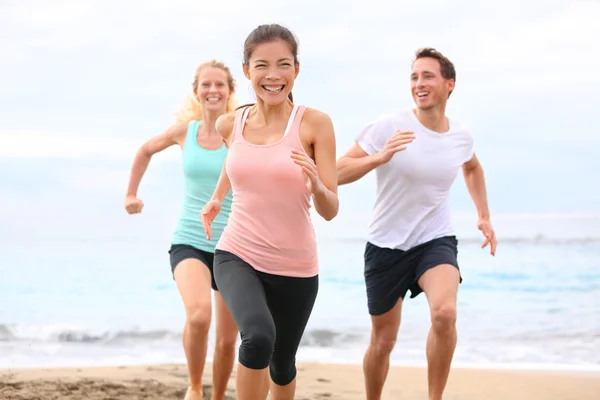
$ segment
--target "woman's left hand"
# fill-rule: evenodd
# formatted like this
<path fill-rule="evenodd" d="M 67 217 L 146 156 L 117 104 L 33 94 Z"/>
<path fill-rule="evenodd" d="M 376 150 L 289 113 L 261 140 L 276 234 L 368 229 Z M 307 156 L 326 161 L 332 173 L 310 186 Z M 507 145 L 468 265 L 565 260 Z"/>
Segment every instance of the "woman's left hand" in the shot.
<path fill-rule="evenodd" d="M 297 165 L 301 167 L 306 185 L 309 191 L 313 194 L 319 194 L 325 191 L 325 187 L 319 178 L 318 171 L 317 167 L 315 163 L 305 152 L 299 151 L 295 149 L 291 149 L 291 157 Z"/>

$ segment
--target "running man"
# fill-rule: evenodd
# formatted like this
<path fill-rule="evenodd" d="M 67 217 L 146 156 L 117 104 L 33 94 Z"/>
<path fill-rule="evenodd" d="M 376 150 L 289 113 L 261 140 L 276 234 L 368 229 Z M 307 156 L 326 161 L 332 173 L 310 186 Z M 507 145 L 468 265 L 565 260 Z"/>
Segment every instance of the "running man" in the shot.
<path fill-rule="evenodd" d="M 449 199 L 450 190 L 461 168 L 467 185 L 478 212 L 478 226 L 485 238 L 482 248 L 490 244 L 491 254 L 495 256 L 497 241 L 490 221 L 483 169 L 473 150 L 473 140 L 469 131 L 457 121 L 445 115 L 446 103 L 454 88 L 456 76 L 453 64 L 439 52 L 431 48 L 417 50 L 410 77 L 412 95 L 417 108 L 388 113 L 368 124 L 358 135 L 355 144 L 337 162 L 338 185 L 354 182 L 372 170 L 376 171 L 377 193 L 364 256 L 364 271 L 369 311 L 372 321 L 372 335 L 363 363 L 367 400 L 379 400 L 388 372 L 390 354 L 394 348 L 400 324 L 401 309 L 406 293 L 410 290 L 412 299 L 424 291 L 430 307 L 431 327 L 427 341 L 429 400 L 440 400 L 446 385 L 456 344 L 457 291 L 462 279 L 457 260 L 457 241 L 451 225 Z"/>

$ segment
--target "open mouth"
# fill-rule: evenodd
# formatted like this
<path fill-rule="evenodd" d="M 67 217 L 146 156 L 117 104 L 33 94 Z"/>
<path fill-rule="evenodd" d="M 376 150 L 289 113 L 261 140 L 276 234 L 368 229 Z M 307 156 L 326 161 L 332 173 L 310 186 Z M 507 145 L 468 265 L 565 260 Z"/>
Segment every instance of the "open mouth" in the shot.
<path fill-rule="evenodd" d="M 285 85 L 262 85 L 262 88 L 267 91 L 273 93 L 279 93 L 284 89 Z"/>
<path fill-rule="evenodd" d="M 206 98 L 206 101 L 209 103 L 216 103 L 220 101 L 221 99 L 220 97 L 210 96 Z"/>
<path fill-rule="evenodd" d="M 419 92 L 416 93 L 416 94 L 418 98 L 424 98 L 428 96 L 429 94 L 429 92 L 421 91 Z"/>

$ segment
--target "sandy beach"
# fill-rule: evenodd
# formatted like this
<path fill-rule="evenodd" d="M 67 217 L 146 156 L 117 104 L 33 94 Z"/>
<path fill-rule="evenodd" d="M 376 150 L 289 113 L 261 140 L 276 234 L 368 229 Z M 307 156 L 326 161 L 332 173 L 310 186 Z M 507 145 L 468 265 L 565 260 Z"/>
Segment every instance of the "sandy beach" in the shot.
<path fill-rule="evenodd" d="M 27 369 L 0 370 L 0 398 L 4 400 L 59 400 L 88 399 L 92 400 L 183 399 L 187 383 L 187 373 L 183 365 L 159 365 L 155 366 L 130 366 L 74 368 Z M 598 399 L 600 392 L 600 372 L 473 370 L 456 368 L 452 372 L 445 397 L 446 400 L 589 400 Z M 299 364 L 297 400 L 337 399 L 356 400 L 365 398 L 360 365 Z M 384 392 L 384 399 L 423 400 L 427 398 L 426 383 L 426 369 L 420 368 L 392 367 Z M 210 400 L 210 364 L 205 374 L 205 398 Z M 235 399 L 234 386 L 234 376 L 231 377 L 227 400 Z"/>

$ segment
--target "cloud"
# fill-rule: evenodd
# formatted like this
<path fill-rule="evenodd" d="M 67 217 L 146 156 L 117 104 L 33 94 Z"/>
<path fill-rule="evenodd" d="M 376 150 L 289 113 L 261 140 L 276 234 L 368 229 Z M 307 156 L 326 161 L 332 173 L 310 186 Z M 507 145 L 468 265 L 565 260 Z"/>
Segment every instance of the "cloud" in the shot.
<path fill-rule="evenodd" d="M 534 204 L 505 193 L 518 186 L 526 193 L 531 187 L 558 202 L 558 187 L 572 187 L 574 197 L 578 189 L 569 175 L 579 163 L 598 164 L 592 152 L 600 139 L 593 130 L 596 93 L 600 87 L 598 75 L 591 72 L 600 69 L 600 58 L 593 50 L 600 35 L 599 2 L 558 0 L 487 2 L 438 0 L 414 2 L 308 0 L 299 5 L 278 0 L 211 2 L 192 0 L 76 1 L 4 1 L 0 7 L 0 51 L 4 54 L 0 99 L 0 155 L 7 170 L 19 170 L 18 160 L 44 160 L 48 166 L 22 177 L 23 185 L 35 185 L 50 175 L 65 197 L 78 193 L 103 193 L 120 201 L 131 162 L 138 146 L 173 122 L 172 113 L 183 103 L 196 65 L 214 56 L 227 62 L 238 82 L 239 102 L 254 101 L 249 83 L 241 73 L 241 50 L 245 37 L 257 24 L 278 22 L 291 28 L 300 40 L 301 73 L 293 92 L 299 102 L 322 109 L 332 116 L 337 133 L 338 153 L 345 151 L 361 127 L 381 113 L 413 105 L 408 88 L 408 75 L 415 48 L 434 45 L 456 62 L 458 73 L 457 89 L 448 105 L 448 113 L 470 123 L 476 136 L 477 149 L 491 178 L 492 196 L 512 197 L 503 204 Z M 154 158 L 151 165 L 165 161 L 161 167 L 143 179 L 149 196 L 167 186 L 163 178 L 179 173 L 180 150 L 174 146 Z M 57 160 L 66 160 L 69 168 L 56 167 Z M 10 205 L 19 205 L 18 198 L 11 197 Z M 544 172 L 550 181 L 536 177 Z"/>
<path fill-rule="evenodd" d="M 136 152 L 143 142 L 138 139 L 124 136 L 122 137 L 91 135 L 84 132 L 72 133 L 60 133 L 49 131 L 23 131 L 0 131 L 0 157 L 15 158 L 70 159 L 84 161 L 94 160 L 113 161 L 121 161 L 132 160 Z M 172 146 L 155 158 L 159 160 L 175 159 L 180 153 L 177 146 Z"/>

